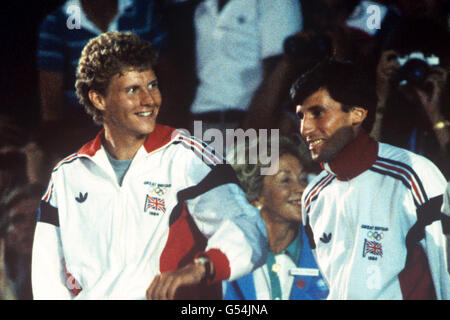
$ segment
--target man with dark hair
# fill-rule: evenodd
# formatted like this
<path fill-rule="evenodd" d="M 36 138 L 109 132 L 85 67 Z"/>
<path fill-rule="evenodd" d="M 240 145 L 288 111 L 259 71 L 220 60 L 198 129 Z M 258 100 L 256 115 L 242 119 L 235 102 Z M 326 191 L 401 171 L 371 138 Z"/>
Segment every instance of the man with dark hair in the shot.
<path fill-rule="evenodd" d="M 94 140 L 86 144 L 76 153 L 62 160 L 53 171 L 49 186 L 41 202 L 33 249 L 33 292 L 35 298 L 120 299 L 217 299 L 221 297 L 220 280 L 239 278 L 262 264 L 265 258 L 266 237 L 263 223 L 257 210 L 248 203 L 231 166 L 224 164 L 220 156 L 202 142 L 184 135 L 175 129 L 157 124 L 156 120 L 162 101 L 154 68 L 156 53 L 152 45 L 132 33 L 109 32 L 92 39 L 83 50 L 78 66 L 76 86 L 78 97 L 97 123 L 102 123 L 103 129 Z"/>
<path fill-rule="evenodd" d="M 402 149 L 374 141 L 366 132 L 370 129 L 376 102 L 375 94 L 364 74 L 352 63 L 328 61 L 319 65 L 296 81 L 291 92 L 300 120 L 301 133 L 308 145 L 313 159 L 321 163 L 323 170 L 303 193 L 302 202 L 303 221 L 320 268 L 329 285 L 330 291 L 329 299 L 450 299 L 450 277 L 446 267 L 447 259 L 443 230 L 444 218 L 433 209 L 441 203 L 446 181 L 435 165 L 425 158 Z"/>
<path fill-rule="evenodd" d="M 294 102 L 305 99 L 310 95 L 322 88 L 326 88 L 331 97 L 337 101 L 341 102 L 343 111 L 348 112 L 355 106 L 360 106 L 367 110 L 366 118 L 362 126 L 368 132 L 370 131 L 374 121 L 374 117 L 377 101 L 376 93 L 373 85 L 363 71 L 350 62 L 337 63 L 330 60 L 317 66 L 313 72 L 306 73 L 295 82 L 291 89 L 291 96 L 294 100 Z"/>

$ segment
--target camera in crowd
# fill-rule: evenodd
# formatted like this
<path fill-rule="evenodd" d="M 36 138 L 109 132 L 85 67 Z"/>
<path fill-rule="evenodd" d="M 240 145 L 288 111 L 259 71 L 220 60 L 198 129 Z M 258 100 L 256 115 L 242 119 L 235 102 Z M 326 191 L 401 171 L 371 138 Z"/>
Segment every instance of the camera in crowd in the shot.
<path fill-rule="evenodd" d="M 307 38 L 294 35 L 293 36 L 287 37 L 284 42 L 284 52 L 285 54 L 294 58 L 299 58 L 303 57 L 307 58 L 311 58 L 315 60 L 321 60 L 328 57 L 332 55 L 332 43 L 331 38 L 325 35 L 318 35 Z"/>
<path fill-rule="evenodd" d="M 400 66 L 397 74 L 397 78 L 399 85 L 411 84 L 412 85 L 419 86 L 423 85 L 431 67 L 435 66 L 440 64 L 440 58 L 434 55 L 425 55 L 421 52 L 413 52 L 409 54 L 402 57 L 398 57 L 397 60 Z"/>

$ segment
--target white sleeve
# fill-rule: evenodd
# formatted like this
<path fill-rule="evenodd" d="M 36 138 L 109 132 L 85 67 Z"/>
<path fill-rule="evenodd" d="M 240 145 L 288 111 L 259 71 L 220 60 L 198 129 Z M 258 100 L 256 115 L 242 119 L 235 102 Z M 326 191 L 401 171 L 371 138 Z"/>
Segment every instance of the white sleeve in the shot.
<path fill-rule="evenodd" d="M 289 36 L 302 30 L 303 26 L 302 16 L 302 12 L 299 0 L 284 0 L 280 1 L 268 0 L 263 0 L 258 2 L 260 6 L 259 9 L 259 31 L 261 39 L 261 55 L 263 59 L 265 58 L 283 53 L 283 44 L 285 39 Z"/>
<path fill-rule="evenodd" d="M 446 300 L 450 299 L 450 275 L 447 269 L 448 259 L 446 247 L 446 238 L 443 231 L 442 221 L 439 218 L 425 227 L 425 238 L 422 242 L 427 255 L 434 284 L 436 291 L 437 298 Z M 424 200 L 418 212 L 418 219 L 420 219 L 421 209 L 425 209 L 425 211 L 429 209 L 439 216 L 441 209 L 440 205 L 436 208 L 432 208 L 433 198 L 442 196 L 445 191 L 447 183 L 443 175 L 433 163 L 427 159 L 422 158 L 424 161 L 418 161 L 414 163 L 413 168 L 420 174 L 419 179 L 423 186 L 423 194 Z"/>
<path fill-rule="evenodd" d="M 198 159 L 193 159 L 188 168 L 188 174 L 191 194 L 186 202 L 188 209 L 200 231 L 208 240 L 205 252 L 213 261 L 216 271 L 215 280 L 234 280 L 252 271 L 264 263 L 267 250 L 267 239 L 265 225 L 257 209 L 248 202 L 242 189 L 235 183 L 237 179 L 231 165 L 218 165 L 211 168 Z"/>
<path fill-rule="evenodd" d="M 72 299 L 71 293 L 66 285 L 67 279 L 64 266 L 59 232 L 59 228 L 47 223 L 38 222 L 36 228 L 32 256 L 32 279 L 33 299 L 38 300 L 48 299 L 55 300 Z"/>
<path fill-rule="evenodd" d="M 442 208 L 441 210 L 443 214 L 447 216 L 446 220 L 450 220 L 450 180 L 447 185 L 447 188 L 445 193 L 443 197 L 443 203 Z M 447 232 L 446 237 L 446 241 L 447 265 L 447 270 L 450 275 L 450 233 Z M 443 219 L 445 218 L 444 216 Z"/>
<path fill-rule="evenodd" d="M 38 220 L 35 231 L 32 253 L 32 282 L 33 298 L 38 300 L 45 299 L 60 300 L 73 298 L 68 286 L 70 284 L 67 278 L 64 263 L 58 218 L 57 208 L 55 207 L 56 199 L 56 195 L 53 189 L 53 183 L 51 181 L 48 189 L 41 202 L 39 210 Z"/>

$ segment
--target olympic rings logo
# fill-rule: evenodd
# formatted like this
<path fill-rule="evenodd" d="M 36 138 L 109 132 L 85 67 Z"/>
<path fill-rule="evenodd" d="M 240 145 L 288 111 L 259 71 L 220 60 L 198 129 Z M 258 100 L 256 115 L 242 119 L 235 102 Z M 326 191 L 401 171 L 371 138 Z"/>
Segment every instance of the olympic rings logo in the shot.
<path fill-rule="evenodd" d="M 376 232 L 369 231 L 367 234 L 368 237 L 374 240 L 378 241 L 382 240 L 384 236 L 383 232 L 379 232 L 381 233 L 374 231 Z"/>

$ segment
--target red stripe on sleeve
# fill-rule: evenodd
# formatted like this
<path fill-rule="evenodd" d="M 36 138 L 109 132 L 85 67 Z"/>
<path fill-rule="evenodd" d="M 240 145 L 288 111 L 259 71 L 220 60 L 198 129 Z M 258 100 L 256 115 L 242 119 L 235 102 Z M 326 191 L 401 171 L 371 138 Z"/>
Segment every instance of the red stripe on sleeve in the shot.
<path fill-rule="evenodd" d="M 423 248 L 418 243 L 411 254 L 411 258 L 407 261 L 404 269 L 400 273 L 398 277 L 399 279 L 402 295 L 404 300 L 437 300 L 428 260 Z"/>
<path fill-rule="evenodd" d="M 410 182 L 414 192 L 421 203 L 423 203 L 423 200 L 418 190 L 414 181 L 410 175 L 405 171 L 397 167 L 391 166 L 388 165 L 380 162 L 376 162 L 376 166 L 377 165 L 390 170 L 395 171 L 400 174 L 402 175 Z"/>

